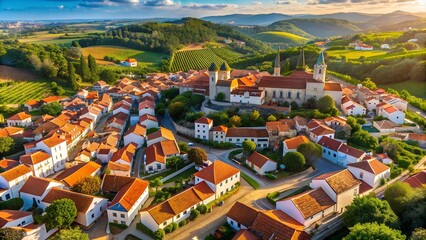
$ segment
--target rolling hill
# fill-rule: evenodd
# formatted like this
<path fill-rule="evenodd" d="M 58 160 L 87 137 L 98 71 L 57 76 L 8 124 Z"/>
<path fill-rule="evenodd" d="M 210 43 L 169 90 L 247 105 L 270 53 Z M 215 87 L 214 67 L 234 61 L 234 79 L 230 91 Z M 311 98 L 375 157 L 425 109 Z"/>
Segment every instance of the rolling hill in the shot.
<path fill-rule="evenodd" d="M 271 31 L 269 32 L 263 32 L 253 35 L 252 37 L 261 41 L 271 43 L 280 43 L 297 44 L 299 45 L 305 43 L 309 41 L 309 39 L 291 33 L 285 32 L 277 32 Z"/>
<path fill-rule="evenodd" d="M 366 23 L 376 27 L 386 26 L 400 23 L 408 21 L 417 21 L 421 19 L 421 17 L 411 13 L 400 11 L 396 11 L 391 13 L 385 14 L 382 15 L 369 20 L 370 21 L 366 21 Z"/>
<path fill-rule="evenodd" d="M 202 18 L 203 20 L 221 24 L 242 25 L 254 25 L 265 26 L 277 21 L 290 19 L 294 17 L 288 15 L 276 13 L 272 13 L 270 14 L 236 14 L 220 16 L 210 16 Z"/>

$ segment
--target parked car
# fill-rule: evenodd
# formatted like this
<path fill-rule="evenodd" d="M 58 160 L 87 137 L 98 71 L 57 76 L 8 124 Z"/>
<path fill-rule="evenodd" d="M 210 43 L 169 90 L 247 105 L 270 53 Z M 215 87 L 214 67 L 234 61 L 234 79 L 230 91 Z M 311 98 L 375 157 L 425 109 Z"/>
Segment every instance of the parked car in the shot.
<path fill-rule="evenodd" d="M 223 206 L 225 202 L 223 201 L 222 201 L 217 205 L 219 206 Z"/>
<path fill-rule="evenodd" d="M 189 141 L 188 146 L 193 146 L 194 145 L 191 141 L 190 143 Z"/>

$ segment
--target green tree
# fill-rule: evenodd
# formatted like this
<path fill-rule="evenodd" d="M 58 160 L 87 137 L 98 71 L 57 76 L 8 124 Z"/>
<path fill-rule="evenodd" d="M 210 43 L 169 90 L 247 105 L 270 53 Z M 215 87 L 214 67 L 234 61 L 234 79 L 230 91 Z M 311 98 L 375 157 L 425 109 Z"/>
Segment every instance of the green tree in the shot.
<path fill-rule="evenodd" d="M 246 140 L 242 142 L 242 146 L 245 156 L 249 156 L 252 152 L 256 150 L 256 143 L 252 142 L 254 141 L 248 140 Z"/>
<path fill-rule="evenodd" d="M 100 76 L 101 79 L 109 84 L 113 84 L 117 81 L 117 77 L 114 71 L 108 68 L 106 68 L 101 71 Z"/>
<path fill-rule="evenodd" d="M 301 153 L 297 152 L 287 152 L 284 156 L 282 160 L 282 161 L 286 168 L 287 169 L 291 171 L 298 171 L 303 169 L 306 162 L 304 157 Z"/>
<path fill-rule="evenodd" d="M 85 194 L 95 195 L 99 193 L 101 185 L 101 179 L 97 176 L 85 176 L 75 184 L 72 188 L 73 191 Z"/>
<path fill-rule="evenodd" d="M 59 231 L 60 232 L 56 234 L 53 239 L 56 240 L 89 240 L 89 237 L 87 233 L 82 232 L 82 230 L 78 227 L 74 227 L 76 228 L 62 229 Z"/>
<path fill-rule="evenodd" d="M 290 62 L 289 58 L 286 58 L 284 62 L 283 70 L 283 74 L 288 74 L 286 73 L 290 72 Z"/>
<path fill-rule="evenodd" d="M 24 235 L 24 231 L 15 229 L 13 228 L 5 227 L 7 228 L 0 228 L 0 239 L 5 240 L 12 240 L 23 239 Z"/>
<path fill-rule="evenodd" d="M 63 110 L 62 107 L 59 102 L 54 102 L 50 103 L 42 105 L 40 109 L 43 114 L 48 114 L 54 116 L 58 116 L 62 111 Z"/>
<path fill-rule="evenodd" d="M 384 197 L 391 207 L 393 211 L 397 214 L 401 214 L 403 210 L 406 206 L 407 204 L 416 194 L 415 190 L 408 184 L 404 182 L 403 182 L 398 181 L 387 187 L 385 191 Z"/>
<path fill-rule="evenodd" d="M 376 90 L 377 88 L 376 84 L 370 79 L 372 78 L 366 78 L 362 83 L 363 86 L 367 88 L 372 90 Z"/>
<path fill-rule="evenodd" d="M 298 146 L 297 151 L 301 153 L 305 158 L 305 160 L 311 164 L 317 159 L 321 157 L 322 155 L 322 147 L 318 144 L 313 142 L 309 142 L 307 143 L 303 143 Z"/>
<path fill-rule="evenodd" d="M 79 73 L 82 79 L 87 82 L 91 80 L 90 71 L 90 70 L 85 59 L 83 55 L 81 55 L 80 60 L 80 69 Z"/>
<path fill-rule="evenodd" d="M 406 236 L 402 234 L 399 230 L 393 229 L 383 224 L 379 224 L 375 222 L 371 223 L 357 224 L 355 226 L 350 228 L 350 232 L 347 236 L 342 239 L 345 240 L 360 240 L 364 239 L 385 240 L 405 240 Z"/>
<path fill-rule="evenodd" d="M 163 182 L 161 181 L 161 177 L 158 177 L 154 179 L 149 181 L 149 186 L 152 187 L 156 188 L 156 191 L 159 190 L 157 189 L 163 185 Z"/>
<path fill-rule="evenodd" d="M 216 95 L 215 99 L 216 101 L 220 101 L 221 102 L 225 101 L 225 97 L 226 97 L 224 93 L 220 92 Z"/>
<path fill-rule="evenodd" d="M 270 122 L 277 121 L 277 119 L 274 115 L 270 115 L 267 117 L 267 121 Z"/>
<path fill-rule="evenodd" d="M 165 231 L 163 229 L 160 229 L 156 230 L 153 234 L 153 236 L 154 240 L 163 240 L 165 237 Z"/>
<path fill-rule="evenodd" d="M 196 209 L 195 209 L 191 211 L 190 214 L 190 219 L 193 220 L 197 218 L 200 214 L 200 213 L 201 212 Z"/>
<path fill-rule="evenodd" d="M 74 65 L 73 66 L 72 62 L 68 61 L 68 80 L 71 84 L 74 91 L 75 90 L 77 91 L 79 87 L 79 85 L 76 79 L 76 75 Z"/>
<path fill-rule="evenodd" d="M 232 126 L 233 127 L 237 127 L 241 126 L 241 118 L 237 115 L 232 116 L 229 120 L 229 121 Z"/>
<path fill-rule="evenodd" d="M 90 71 L 90 79 L 91 83 L 95 83 L 95 82 L 99 81 L 98 67 L 97 66 L 96 59 L 90 54 L 89 53 L 88 60 L 88 67 Z"/>
<path fill-rule="evenodd" d="M 81 48 L 80 43 L 79 45 L 78 41 L 72 41 L 71 47 L 72 45 L 72 47 Z"/>
<path fill-rule="evenodd" d="M 178 146 L 180 151 L 187 153 L 191 150 L 191 149 L 188 144 L 189 143 L 183 142 L 178 142 Z"/>
<path fill-rule="evenodd" d="M 426 238 L 426 229 L 422 228 L 416 228 L 412 233 L 410 240 L 425 240 Z"/>
<path fill-rule="evenodd" d="M 6 154 L 13 149 L 14 149 L 15 145 L 15 142 L 13 138 L 7 136 L 5 137 L 0 137 L 0 156 L 4 156 L 4 154 Z"/>
<path fill-rule="evenodd" d="M 185 108 L 185 104 L 181 102 L 173 102 L 175 103 L 171 103 L 168 107 L 168 111 L 171 117 L 176 120 L 180 118 L 184 112 Z"/>
<path fill-rule="evenodd" d="M 184 164 L 184 159 L 183 161 L 182 157 L 178 156 L 172 156 L 174 157 L 170 157 L 166 159 L 166 166 L 169 168 L 177 169 L 183 166 Z"/>
<path fill-rule="evenodd" d="M 335 103 L 333 99 L 330 95 L 326 95 L 322 97 L 317 101 L 317 106 L 318 110 L 322 113 L 329 113 L 331 112 L 333 108 L 337 108 L 335 107 Z"/>
<path fill-rule="evenodd" d="M 207 213 L 207 206 L 203 204 L 202 204 L 200 205 L 196 208 L 202 215 L 203 215 Z"/>
<path fill-rule="evenodd" d="M 400 215 L 400 219 L 403 232 L 409 234 L 417 228 L 426 226 L 426 188 L 425 187 L 421 188 L 416 188 L 416 195 L 411 198 L 406 205 Z"/>
<path fill-rule="evenodd" d="M 398 218 L 395 214 L 390 207 L 389 203 L 386 201 L 382 201 L 376 197 L 366 196 L 362 196 L 354 199 L 351 205 L 348 205 L 343 215 L 345 225 L 348 227 L 352 227 L 358 223 L 376 222 L 380 224 L 384 224 L 392 228 L 399 229 L 399 223 Z"/>
<path fill-rule="evenodd" d="M 208 160 L 208 156 L 205 150 L 197 147 L 195 147 L 190 150 L 188 154 L 188 158 L 192 163 L 193 161 L 196 165 L 200 165 L 204 162 Z"/>
<path fill-rule="evenodd" d="M 43 218 L 46 225 L 48 229 L 59 228 L 64 228 L 69 227 L 77 216 L 77 209 L 75 204 L 72 200 L 64 198 L 65 199 L 59 199 L 52 202 L 52 204 L 47 207 L 45 211 L 46 213 Z"/>
<path fill-rule="evenodd" d="M 260 115 L 259 111 L 255 110 L 254 109 L 251 113 L 250 111 L 249 117 L 251 121 L 256 121 L 260 116 Z"/>

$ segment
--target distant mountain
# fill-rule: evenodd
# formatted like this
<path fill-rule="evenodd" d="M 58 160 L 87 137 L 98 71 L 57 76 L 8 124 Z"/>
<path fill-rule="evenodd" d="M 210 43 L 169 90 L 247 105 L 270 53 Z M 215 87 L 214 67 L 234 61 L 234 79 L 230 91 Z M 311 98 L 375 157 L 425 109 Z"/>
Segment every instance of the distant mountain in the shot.
<path fill-rule="evenodd" d="M 422 18 L 417 20 L 412 21 L 408 21 L 402 22 L 395 24 L 383 26 L 380 28 L 384 31 L 403 31 L 411 28 L 412 29 L 425 29 L 426 27 L 426 18 Z"/>
<path fill-rule="evenodd" d="M 218 16 L 211 16 L 200 18 L 203 20 L 210 21 L 215 23 L 235 25 L 254 25 L 265 26 L 277 21 L 290 19 L 294 17 L 288 15 L 276 13 L 272 13 L 270 14 L 237 14 Z"/>
<path fill-rule="evenodd" d="M 401 11 L 397 11 L 390 13 L 381 15 L 370 20 L 365 22 L 366 23 L 372 26 L 371 27 L 371 28 L 376 27 L 386 26 L 400 23 L 410 21 L 416 21 L 421 19 L 421 17 L 416 15 L 415 14 Z"/>
<path fill-rule="evenodd" d="M 342 36 L 352 34 L 361 30 L 359 27 L 350 22 L 346 20 L 334 19 L 330 19 L 327 18 L 323 19 L 293 19 L 276 22 L 266 27 L 271 31 L 287 31 L 287 27 L 293 25 L 301 31 L 313 36 L 323 38 L 334 36 Z M 297 34 L 292 31 L 290 32 L 301 36 L 305 35 Z"/>
<path fill-rule="evenodd" d="M 380 16 L 380 14 L 369 14 L 363 13 L 349 12 L 345 13 L 343 12 L 341 13 L 324 14 L 320 15 L 296 15 L 297 18 L 319 18 L 317 19 L 326 18 L 332 18 L 350 21 L 356 23 L 360 23 L 368 21 L 375 18 L 376 17 Z"/>

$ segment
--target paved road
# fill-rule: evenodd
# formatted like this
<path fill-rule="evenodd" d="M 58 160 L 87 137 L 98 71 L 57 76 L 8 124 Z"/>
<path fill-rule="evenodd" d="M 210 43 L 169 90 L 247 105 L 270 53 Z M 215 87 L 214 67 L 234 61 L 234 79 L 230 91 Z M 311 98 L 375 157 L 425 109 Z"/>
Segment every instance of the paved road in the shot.
<path fill-rule="evenodd" d="M 140 176 L 141 167 L 143 167 L 143 159 L 145 152 L 145 148 L 141 147 L 143 148 L 138 149 L 136 155 L 135 160 L 132 171 L 132 176 L 135 177 L 139 178 Z"/>

